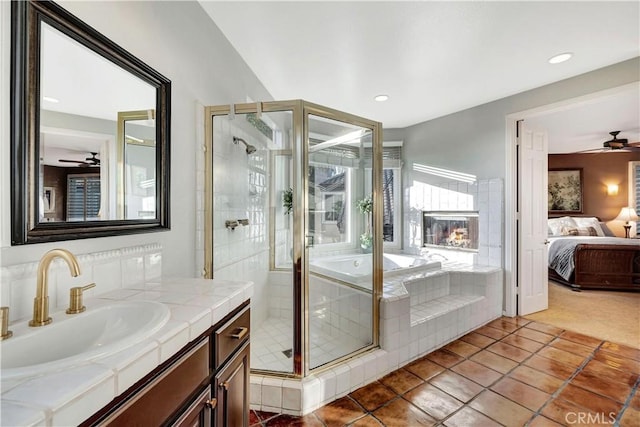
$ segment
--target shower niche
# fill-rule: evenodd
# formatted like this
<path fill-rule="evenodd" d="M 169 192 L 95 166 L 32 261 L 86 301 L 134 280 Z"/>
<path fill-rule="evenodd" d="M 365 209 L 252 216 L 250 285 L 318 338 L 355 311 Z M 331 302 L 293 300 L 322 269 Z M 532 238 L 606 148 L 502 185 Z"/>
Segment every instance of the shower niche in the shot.
<path fill-rule="evenodd" d="M 205 108 L 205 133 L 208 155 L 205 161 L 205 217 L 204 221 L 205 277 L 254 281 L 254 294 L 251 301 L 251 372 L 299 379 L 378 346 L 379 299 L 382 293 L 382 148 L 380 123 L 301 100 L 216 106 Z M 366 232 L 372 235 L 372 251 L 364 255 L 371 258 L 366 283 L 350 283 L 335 275 L 320 274 L 309 266 L 325 258 L 337 255 L 362 254 L 360 236 Z M 359 211 L 357 203 L 368 198 L 373 199 L 373 212 L 366 215 Z M 239 224 L 231 229 L 224 224 L 232 218 Z"/>

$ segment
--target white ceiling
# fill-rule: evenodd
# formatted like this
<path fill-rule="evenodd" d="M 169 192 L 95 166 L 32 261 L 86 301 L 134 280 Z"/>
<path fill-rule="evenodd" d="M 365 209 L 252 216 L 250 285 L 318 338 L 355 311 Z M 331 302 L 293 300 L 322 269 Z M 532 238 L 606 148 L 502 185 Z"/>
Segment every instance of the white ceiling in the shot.
<path fill-rule="evenodd" d="M 270 1 L 201 1 L 201 5 L 262 82 L 275 99 L 303 99 L 382 122 L 385 128 L 401 128 L 475 106 L 639 56 L 640 52 L 640 2 L 520 2 L 356 1 L 352 2 Z M 619 101 L 620 124 L 611 120 L 593 129 L 571 128 L 567 118 L 559 119 L 558 129 L 579 139 L 579 134 L 596 133 L 599 142 L 606 140 L 610 130 L 634 131 L 622 125 L 634 121 L 630 114 L 635 111 L 635 127 L 638 128 L 638 96 L 624 99 L 636 108 L 625 108 Z M 553 55 L 567 51 L 575 53 L 571 61 L 551 66 L 547 61 Z M 387 94 L 391 98 L 382 104 L 372 99 L 377 94 Z M 576 114 L 578 124 L 585 124 L 584 116 Z"/>
<path fill-rule="evenodd" d="M 568 153 L 598 149 L 602 149 L 602 143 L 612 139 L 610 131 L 620 131 L 617 139 L 626 138 L 629 143 L 640 142 L 640 85 L 635 85 L 617 93 L 600 97 L 582 103 L 578 103 L 564 109 L 525 120 L 528 127 L 538 130 L 545 130 L 549 137 L 549 154 Z M 637 158 L 640 159 L 640 151 Z"/>

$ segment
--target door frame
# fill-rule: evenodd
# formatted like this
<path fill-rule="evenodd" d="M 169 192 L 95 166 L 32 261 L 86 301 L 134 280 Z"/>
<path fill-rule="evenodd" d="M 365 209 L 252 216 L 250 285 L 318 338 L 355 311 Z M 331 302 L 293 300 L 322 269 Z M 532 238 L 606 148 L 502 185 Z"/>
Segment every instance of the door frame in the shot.
<path fill-rule="evenodd" d="M 517 143 L 517 124 L 518 120 L 524 120 L 565 110 L 575 106 L 592 103 L 601 98 L 618 94 L 638 87 L 640 83 L 634 82 L 627 84 L 596 92 L 517 112 L 511 113 L 505 116 L 505 152 L 506 156 L 505 179 L 505 267 L 504 312 L 506 316 L 518 316 L 517 308 L 518 280 L 517 262 L 520 250 L 519 240 L 517 208 L 520 202 L 519 195 L 517 191 L 518 174 Z M 521 215 L 528 215 L 524 211 Z"/>

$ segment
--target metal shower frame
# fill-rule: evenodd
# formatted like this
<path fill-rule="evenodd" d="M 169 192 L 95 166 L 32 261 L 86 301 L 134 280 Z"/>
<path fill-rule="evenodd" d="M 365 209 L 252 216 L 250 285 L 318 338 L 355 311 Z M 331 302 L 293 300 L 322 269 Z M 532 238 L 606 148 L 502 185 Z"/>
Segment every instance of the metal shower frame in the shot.
<path fill-rule="evenodd" d="M 382 127 L 381 123 L 301 100 L 290 100 L 215 106 L 205 107 L 205 195 L 204 244 L 205 259 L 204 274 L 206 278 L 213 278 L 213 121 L 215 116 L 231 116 L 237 114 L 259 114 L 263 112 L 292 112 L 293 137 L 292 149 L 294 196 L 293 205 L 299 208 L 293 210 L 293 253 L 292 272 L 294 305 L 293 310 L 293 373 L 278 373 L 270 371 L 260 371 L 252 369 L 252 373 L 266 374 L 277 376 L 300 378 L 325 370 L 356 355 L 379 347 L 379 303 L 382 296 L 382 254 L 383 250 L 382 203 Z M 306 238 L 308 231 L 308 144 L 309 115 L 326 118 L 366 128 L 372 132 L 373 154 L 372 175 L 373 213 L 373 237 L 372 330 L 372 344 L 313 369 L 309 367 L 309 278 L 308 263 L 309 253 Z M 305 191 L 294 191 L 301 186 Z"/>

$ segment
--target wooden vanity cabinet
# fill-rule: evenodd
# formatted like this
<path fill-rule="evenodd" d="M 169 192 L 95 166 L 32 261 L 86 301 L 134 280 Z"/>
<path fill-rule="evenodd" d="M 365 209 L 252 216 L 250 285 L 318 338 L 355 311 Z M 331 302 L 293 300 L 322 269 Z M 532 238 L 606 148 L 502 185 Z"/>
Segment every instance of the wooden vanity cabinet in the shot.
<path fill-rule="evenodd" d="M 186 409 L 172 425 L 178 427 L 211 427 L 212 423 L 212 410 L 211 387 L 206 387 L 190 406 Z"/>
<path fill-rule="evenodd" d="M 176 359 L 156 370 L 129 389 L 96 415 L 82 425 L 99 426 L 154 426 L 167 425 L 167 421 L 179 417 L 190 409 L 183 410 L 184 406 L 193 400 L 194 395 L 199 397 L 210 388 L 210 370 L 209 366 L 210 354 L 210 338 L 205 336 L 184 348 Z"/>
<path fill-rule="evenodd" d="M 84 422 L 80 426 L 169 426 L 190 427 L 203 426 L 230 427 L 249 426 L 249 336 L 250 318 L 249 301 L 247 301 L 195 340 L 188 344 L 169 360 L 161 365 Z"/>
<path fill-rule="evenodd" d="M 213 361 L 215 373 L 212 383 L 212 389 L 216 399 L 216 405 L 213 409 L 214 427 L 225 427 L 248 426 L 249 422 L 249 383 L 250 375 L 249 356 L 250 352 L 249 341 L 250 313 L 248 305 L 212 334 L 212 341 L 215 348 Z"/>

